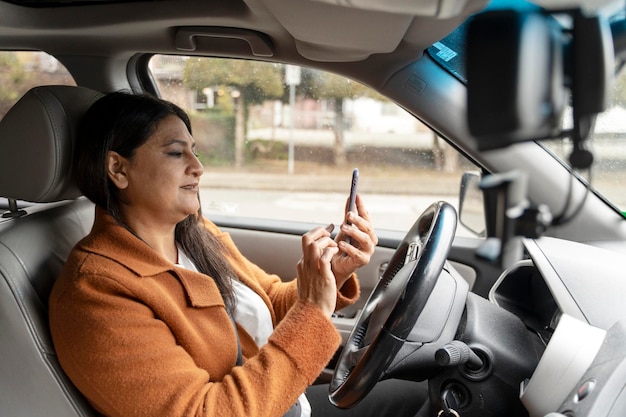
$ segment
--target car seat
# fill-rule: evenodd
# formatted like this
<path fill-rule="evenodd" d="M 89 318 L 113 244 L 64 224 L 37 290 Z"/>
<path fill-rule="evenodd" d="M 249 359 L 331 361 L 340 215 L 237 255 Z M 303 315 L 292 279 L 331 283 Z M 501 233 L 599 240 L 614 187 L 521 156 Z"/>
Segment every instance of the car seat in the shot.
<path fill-rule="evenodd" d="M 0 122 L 0 196 L 7 199 L 10 208 L 0 217 L 0 417 L 68 417 L 97 415 L 64 374 L 57 360 L 50 335 L 48 323 L 48 296 L 54 282 L 73 245 L 88 233 L 93 221 L 94 211 L 93 204 L 80 195 L 70 176 L 73 145 L 79 119 L 87 109 L 102 94 L 86 88 L 70 86 L 44 86 L 31 89 L 16 103 Z"/>

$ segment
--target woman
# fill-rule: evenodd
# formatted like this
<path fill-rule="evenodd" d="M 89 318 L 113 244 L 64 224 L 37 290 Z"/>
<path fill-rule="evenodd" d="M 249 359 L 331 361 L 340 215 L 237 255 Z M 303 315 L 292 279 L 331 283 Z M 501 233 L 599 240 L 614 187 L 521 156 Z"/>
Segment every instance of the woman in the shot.
<path fill-rule="evenodd" d="M 315 228 L 302 237 L 303 256 L 297 265 L 297 279 L 288 283 L 268 274 L 242 256 L 228 236 L 201 216 L 198 191 L 203 168 L 194 152 L 194 143 L 188 116 L 174 104 L 149 96 L 112 93 L 98 100 L 88 111 L 80 127 L 73 172 L 81 192 L 96 204 L 95 222 L 90 234 L 75 246 L 52 292 L 50 302 L 51 331 L 60 363 L 68 375 L 97 411 L 107 416 L 309 416 L 310 406 L 303 392 L 314 381 L 339 346 L 340 338 L 330 319 L 333 311 L 355 301 L 360 293 L 354 270 L 368 263 L 377 241 L 362 201 L 357 198 L 357 212 L 346 215 L 352 226 L 343 225 L 335 241 L 330 236 L 331 229 Z M 343 242 L 348 235 L 353 244 Z"/>

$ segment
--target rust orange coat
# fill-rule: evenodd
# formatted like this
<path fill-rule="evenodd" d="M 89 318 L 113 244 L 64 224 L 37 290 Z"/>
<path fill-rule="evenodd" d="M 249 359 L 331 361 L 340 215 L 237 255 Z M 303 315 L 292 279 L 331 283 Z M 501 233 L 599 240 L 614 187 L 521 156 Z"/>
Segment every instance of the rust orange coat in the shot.
<path fill-rule="evenodd" d="M 315 305 L 298 300 L 295 280 L 284 284 L 277 276 L 268 274 L 242 256 L 228 235 L 206 220 L 206 228 L 224 242 L 231 263 L 240 280 L 258 293 L 270 309 L 275 329 L 267 344 L 259 350 L 252 339 L 242 328 L 238 328 L 244 359 L 244 366 L 236 366 L 237 348 L 234 330 L 217 287 L 210 277 L 175 266 L 157 254 L 149 246 L 119 225 L 104 210 L 96 209 L 96 219 L 91 233 L 76 245 L 53 289 L 50 300 L 50 322 L 53 339 L 60 363 L 72 381 L 100 413 L 113 417 L 147 416 L 151 417 L 214 416 L 280 417 L 317 377 L 340 344 L 340 336 L 329 319 Z M 356 300 L 360 289 L 354 276 L 347 281 L 338 297 L 338 309 Z"/>

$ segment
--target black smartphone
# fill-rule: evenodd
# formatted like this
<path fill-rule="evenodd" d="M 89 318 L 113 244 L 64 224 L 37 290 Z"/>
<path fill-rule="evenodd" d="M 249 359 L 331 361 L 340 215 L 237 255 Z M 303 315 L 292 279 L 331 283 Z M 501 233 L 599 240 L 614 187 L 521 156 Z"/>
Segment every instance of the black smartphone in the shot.
<path fill-rule="evenodd" d="M 357 189 L 359 178 L 359 171 L 356 167 L 353 171 L 350 190 L 348 208 L 347 206 L 347 211 L 356 212 L 356 199 Z M 345 241 L 350 243 L 350 238 L 346 236 Z M 346 224 L 351 224 L 348 220 Z"/>

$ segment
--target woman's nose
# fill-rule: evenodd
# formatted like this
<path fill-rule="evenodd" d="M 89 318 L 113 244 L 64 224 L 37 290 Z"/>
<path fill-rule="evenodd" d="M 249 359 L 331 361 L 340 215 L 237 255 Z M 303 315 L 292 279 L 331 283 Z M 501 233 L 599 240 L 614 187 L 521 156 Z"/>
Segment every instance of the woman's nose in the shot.
<path fill-rule="evenodd" d="M 202 175 L 204 170 L 203 166 L 197 155 L 194 154 L 192 159 L 191 162 L 190 169 L 194 175 L 198 176 L 198 177 Z"/>

